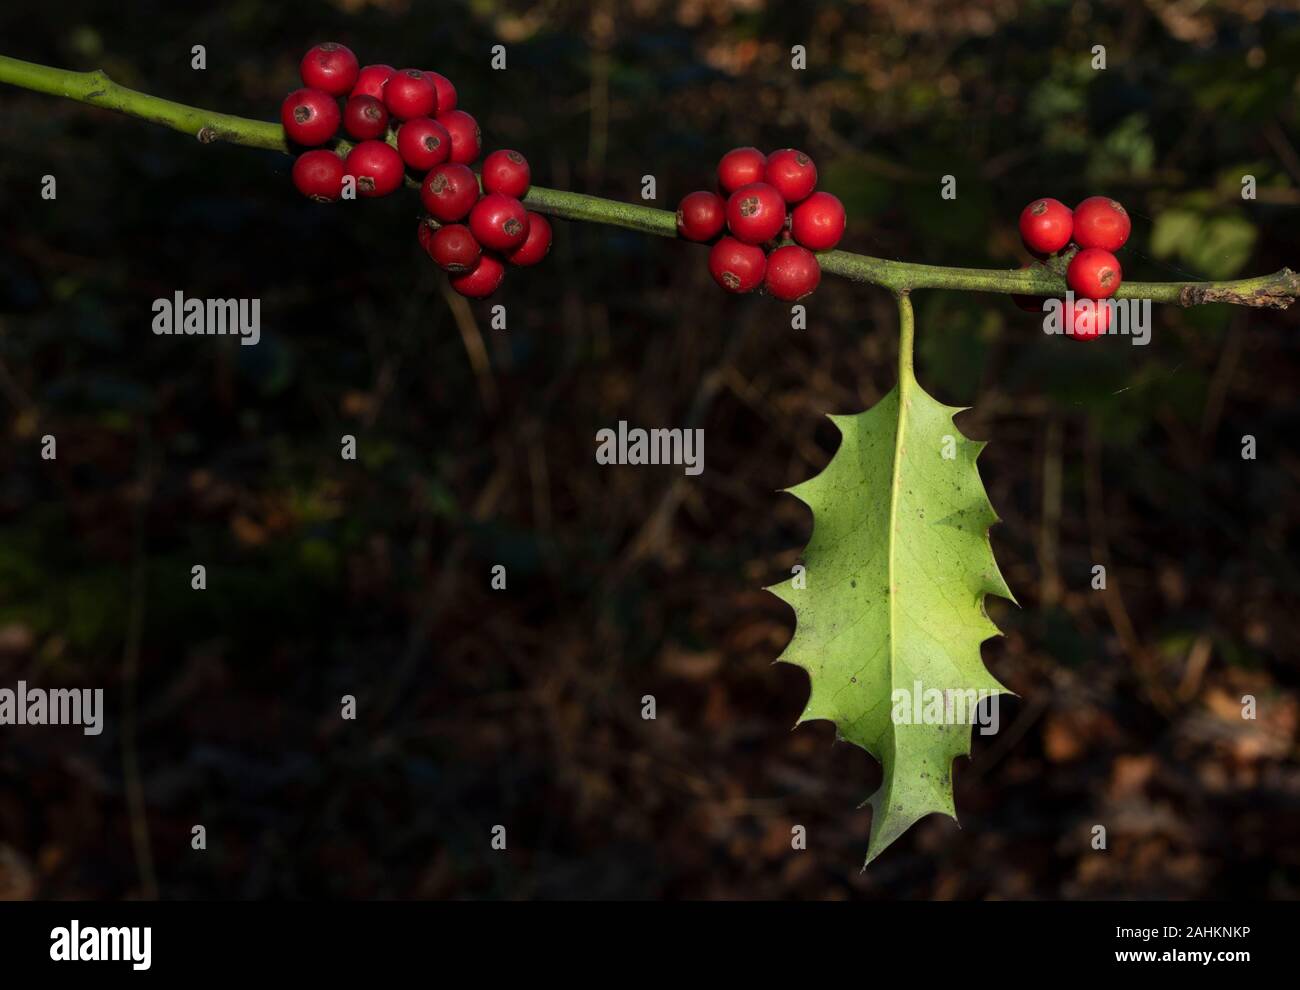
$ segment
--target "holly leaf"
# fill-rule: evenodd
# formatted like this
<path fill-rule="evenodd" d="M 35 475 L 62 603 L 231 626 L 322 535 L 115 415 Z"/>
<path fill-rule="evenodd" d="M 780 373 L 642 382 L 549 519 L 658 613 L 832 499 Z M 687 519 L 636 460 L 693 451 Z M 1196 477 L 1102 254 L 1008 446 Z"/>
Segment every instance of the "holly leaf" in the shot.
<path fill-rule="evenodd" d="M 898 385 L 872 409 L 857 415 L 830 416 L 844 440 L 822 473 L 788 490 L 812 508 L 815 528 L 804 555 L 804 573 L 770 590 L 796 610 L 797 631 L 779 660 L 804 668 L 811 678 L 810 698 L 798 722 L 827 718 L 836 724 L 838 736 L 864 748 L 883 765 L 883 785 L 866 801 L 873 807 L 867 864 L 920 818 L 936 811 L 956 818 L 951 779 L 953 758 L 969 754 L 971 729 L 979 699 L 1008 692 L 983 666 L 980 645 L 1000 632 L 983 609 L 985 594 L 1013 599 L 993 556 L 987 530 L 997 519 L 980 480 L 975 460 L 985 444 L 964 438 L 952 418 L 962 408 L 943 405 L 924 392 L 907 366 Z"/>

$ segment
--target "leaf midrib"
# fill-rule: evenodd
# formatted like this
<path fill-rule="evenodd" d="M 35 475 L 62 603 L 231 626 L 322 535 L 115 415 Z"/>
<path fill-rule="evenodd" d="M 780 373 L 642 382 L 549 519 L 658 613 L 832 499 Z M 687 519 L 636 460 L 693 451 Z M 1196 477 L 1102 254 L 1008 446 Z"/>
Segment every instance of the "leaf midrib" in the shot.
<path fill-rule="evenodd" d="M 889 682 L 891 696 L 897 685 L 896 612 L 898 595 L 895 579 L 895 556 L 897 544 L 897 520 L 898 506 L 901 499 L 901 483 L 903 448 L 908 416 L 908 401 L 910 390 L 910 378 L 900 360 L 900 371 L 898 385 L 898 410 L 893 461 L 891 474 L 888 542 L 887 557 Z M 896 736 L 896 727 L 891 716 L 889 729 L 891 737 Z M 896 740 L 894 745 L 895 757 L 897 753 Z M 892 798 L 892 786 L 889 793 Z"/>

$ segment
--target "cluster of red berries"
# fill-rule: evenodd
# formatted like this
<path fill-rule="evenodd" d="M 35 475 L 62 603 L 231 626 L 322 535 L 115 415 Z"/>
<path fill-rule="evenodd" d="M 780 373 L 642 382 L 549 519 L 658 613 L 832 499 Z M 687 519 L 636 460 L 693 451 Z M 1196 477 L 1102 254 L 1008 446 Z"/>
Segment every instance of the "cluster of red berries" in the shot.
<path fill-rule="evenodd" d="M 490 295 L 502 282 L 506 263 L 523 266 L 539 263 L 550 249 L 552 232 L 546 217 L 527 211 L 521 203 L 532 178 L 527 160 L 516 151 L 501 150 L 490 153 L 482 164 L 482 184 L 469 166 L 480 158 L 482 143 L 480 127 L 473 116 L 457 108 L 457 92 L 451 81 L 437 72 L 414 69 L 397 70 L 383 63 L 361 67 L 354 53 L 343 44 L 325 43 L 315 46 L 301 59 L 300 72 L 304 87 L 288 94 L 281 107 L 281 120 L 287 137 L 296 144 L 312 148 L 298 156 L 291 171 L 294 184 L 305 196 L 327 203 L 341 198 L 345 176 L 352 176 L 359 196 L 382 197 L 399 189 L 408 170 L 421 179 L 420 196 L 429 215 L 421 220 L 417 235 L 423 249 L 449 274 L 455 291 L 477 299 Z M 338 136 L 341 129 L 354 143 L 345 155 L 320 147 Z"/>
<path fill-rule="evenodd" d="M 1067 284 L 1076 296 L 1098 302 L 1114 295 L 1122 281 L 1122 270 L 1115 253 L 1129 240 L 1131 221 L 1124 207 L 1118 201 L 1102 196 L 1093 196 L 1084 200 L 1072 211 L 1057 199 L 1045 198 L 1033 201 L 1020 213 L 1019 230 L 1026 248 L 1042 259 L 1061 252 L 1073 244 L 1075 248 L 1069 259 L 1066 271 Z M 1111 312 L 1108 306 L 1093 306 L 1090 313 L 1067 305 L 1064 322 L 1067 335 L 1082 339 L 1093 339 L 1109 330 Z M 1033 297 L 1014 296 L 1016 303 L 1029 311 L 1041 311 L 1041 301 Z"/>
<path fill-rule="evenodd" d="M 692 241 L 713 242 L 709 257 L 710 274 L 721 287 L 732 293 L 748 293 L 762 286 L 770 295 L 791 302 L 810 294 L 820 284 L 821 268 L 813 251 L 827 251 L 837 246 L 845 227 L 845 210 L 839 199 L 829 193 L 816 191 L 817 167 L 808 155 L 793 149 L 778 150 L 769 156 L 750 146 L 728 151 L 717 165 L 718 192 L 696 191 L 683 198 L 676 213 L 679 234 Z"/>

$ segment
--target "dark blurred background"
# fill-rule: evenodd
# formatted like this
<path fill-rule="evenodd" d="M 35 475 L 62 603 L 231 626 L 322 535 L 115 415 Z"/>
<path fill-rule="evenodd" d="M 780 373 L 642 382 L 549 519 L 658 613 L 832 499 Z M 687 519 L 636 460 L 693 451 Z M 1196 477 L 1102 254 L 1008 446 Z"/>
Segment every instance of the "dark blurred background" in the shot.
<path fill-rule="evenodd" d="M 508 332 L 489 329 L 487 304 L 460 302 L 415 243 L 416 196 L 322 208 L 294 193 L 285 156 L 215 144 L 62 100 L 0 86 L 0 684 L 106 688 L 104 735 L 67 728 L 0 729 L 0 897 L 707 898 L 1292 898 L 1300 894 L 1300 588 L 1296 313 L 1157 306 L 1151 346 L 1051 339 L 1003 296 L 918 293 L 918 376 L 988 447 L 980 466 L 1001 524 L 992 544 L 1021 607 L 989 602 L 1006 638 L 985 644 L 986 663 L 1018 696 L 954 772 L 960 821 L 926 818 L 862 873 L 877 765 L 819 721 L 791 730 L 807 696 L 805 673 L 773 662 L 793 631 L 793 614 L 760 588 L 787 577 L 811 531 L 807 509 L 778 491 L 820 470 L 839 440 L 823 413 L 861 411 L 893 386 L 897 327 L 888 293 L 828 277 L 809 302 L 809 329 L 790 330 L 788 307 L 764 298 L 729 299 L 711 283 L 700 247 L 561 220 L 545 265 L 507 275 Z M 849 209 L 848 250 L 971 267 L 1023 264 L 1015 217 L 1030 197 L 1117 196 L 1135 218 L 1123 261 L 1127 279 L 1225 278 L 1300 266 L 1300 15 L 1257 0 L 1091 4 L 885 0 L 815 5 L 742 0 L 553 2 L 108 3 L 6 4 L 0 16 L 3 55 L 107 73 L 123 84 L 195 105 L 272 120 L 310 44 L 340 39 L 367 62 L 435 68 L 452 77 L 492 147 L 527 153 L 538 184 L 633 200 L 653 173 L 663 208 L 710 181 L 719 154 L 738 144 L 806 149 Z M 150 303 L 179 289 L 194 297 L 261 297 L 262 343 L 152 335 Z M 596 465 L 594 434 L 617 423 L 705 428 L 706 472 Z M 488 68 L 494 43 L 508 45 L 508 71 Z M 193 564 L 208 566 L 208 591 L 190 590 Z M 342 435 L 358 437 L 359 460 L 340 460 Z M 340 720 L 342 695 L 358 697 L 358 721 Z M 807 71 L 789 69 L 793 44 L 808 46 Z M 1258 177 L 1258 200 L 1241 201 L 1242 174 Z M 208 851 L 190 851 L 192 825 L 207 827 Z M 941 175 L 957 176 L 958 199 L 939 199 Z M 191 45 L 207 46 L 207 71 L 190 69 Z M 38 457 L 45 433 L 57 436 L 58 461 Z M 496 824 L 508 827 L 508 852 L 488 847 Z M 790 850 L 794 824 L 808 828 L 808 851 Z M 1106 592 L 1089 587 L 1095 563 L 1109 568 Z M 58 200 L 40 199 L 43 174 L 57 176 Z M 496 563 L 508 567 L 508 590 L 489 587 Z M 1093 825 L 1108 828 L 1106 852 L 1090 847 Z M 1107 70 L 1089 67 L 1095 44 L 1107 46 Z M 1258 719 L 1241 719 L 1244 694 L 1258 698 Z M 1241 459 L 1243 435 L 1257 437 L 1258 459 Z M 644 694 L 657 698 L 658 719 L 640 718 Z"/>

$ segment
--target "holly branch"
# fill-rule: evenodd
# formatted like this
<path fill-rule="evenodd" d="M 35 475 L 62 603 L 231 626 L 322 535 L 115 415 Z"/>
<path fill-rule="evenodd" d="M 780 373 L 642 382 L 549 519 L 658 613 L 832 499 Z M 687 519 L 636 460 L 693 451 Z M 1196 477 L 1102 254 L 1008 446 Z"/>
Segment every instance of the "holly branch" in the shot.
<path fill-rule="evenodd" d="M 0 82 L 73 100 L 156 123 L 190 135 L 206 145 L 217 141 L 292 154 L 280 124 L 220 113 L 168 100 L 116 84 L 103 70 L 84 72 L 60 69 L 0 56 Z M 1067 287 L 1061 271 L 1045 265 L 1019 270 L 975 269 L 895 261 L 839 250 L 817 253 L 822 271 L 899 292 L 928 288 L 1049 296 L 1062 296 Z M 1300 275 L 1285 268 L 1268 275 L 1228 281 L 1123 282 L 1114 298 L 1135 298 L 1187 306 L 1218 302 L 1257 307 L 1286 308 L 1300 295 Z M 674 212 L 561 190 L 532 186 L 523 202 L 531 210 L 561 218 L 623 227 L 658 236 L 678 237 Z M 334 146 L 346 150 L 347 142 L 337 141 Z"/>

